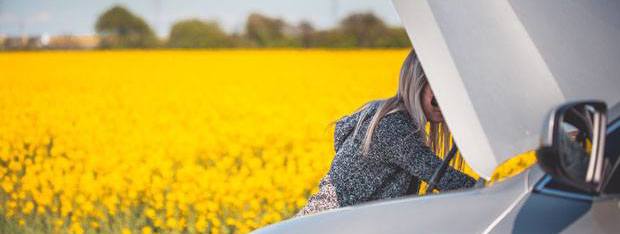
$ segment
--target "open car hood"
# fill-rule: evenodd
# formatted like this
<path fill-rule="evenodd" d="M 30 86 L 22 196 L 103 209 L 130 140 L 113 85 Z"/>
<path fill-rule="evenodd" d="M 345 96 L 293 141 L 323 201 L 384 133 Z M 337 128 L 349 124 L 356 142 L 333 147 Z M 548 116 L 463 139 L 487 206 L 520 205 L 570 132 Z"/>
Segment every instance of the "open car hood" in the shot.
<path fill-rule="evenodd" d="M 589 1 L 571 0 L 543 1 L 531 0 L 462 1 L 392 0 L 418 55 L 449 127 L 459 148 L 468 164 L 483 177 L 489 179 L 496 166 L 513 156 L 537 147 L 542 125 L 548 112 L 557 105 L 572 100 L 595 99 L 604 100 L 610 108 L 617 107 L 620 99 L 620 13 L 620 1 L 610 0 Z"/>

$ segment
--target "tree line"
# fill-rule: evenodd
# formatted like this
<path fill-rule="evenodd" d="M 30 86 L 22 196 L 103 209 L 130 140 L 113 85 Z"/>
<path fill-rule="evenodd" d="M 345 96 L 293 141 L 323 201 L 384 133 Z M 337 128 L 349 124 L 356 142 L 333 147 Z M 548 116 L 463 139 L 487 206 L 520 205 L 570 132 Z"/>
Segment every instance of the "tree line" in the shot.
<path fill-rule="evenodd" d="M 342 19 L 336 27 L 324 30 L 317 30 L 309 21 L 303 21 L 296 25 L 291 24 L 281 19 L 256 13 L 250 14 L 247 19 L 243 32 L 235 33 L 226 33 L 216 21 L 193 19 L 182 20 L 173 24 L 167 38 L 162 40 L 158 38 L 149 24 L 143 19 L 122 6 L 114 6 L 98 17 L 95 27 L 96 32 L 100 38 L 99 47 L 104 49 L 127 48 L 156 48 L 160 47 L 175 48 L 264 48 L 285 47 L 308 48 L 399 48 L 411 46 L 404 28 L 389 26 L 374 14 L 368 12 L 351 14 Z"/>

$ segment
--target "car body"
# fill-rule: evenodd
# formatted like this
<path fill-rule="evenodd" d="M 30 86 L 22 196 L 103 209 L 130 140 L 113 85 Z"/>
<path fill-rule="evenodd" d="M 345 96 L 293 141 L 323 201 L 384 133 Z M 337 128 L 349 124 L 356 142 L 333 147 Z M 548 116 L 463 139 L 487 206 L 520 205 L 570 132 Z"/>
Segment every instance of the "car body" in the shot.
<path fill-rule="evenodd" d="M 607 167 L 598 173 L 606 179 L 613 178 L 613 184 L 588 179 L 583 188 L 570 183 L 571 179 L 562 173 L 561 166 L 548 162 L 544 151 L 538 152 L 539 163 L 520 174 L 491 186 L 422 197 L 410 197 L 372 202 L 292 219 L 257 230 L 256 233 L 554 233 L 620 233 L 620 194 L 618 157 L 620 153 L 620 16 L 620 1 L 536 1 L 532 0 L 458 1 L 393 0 L 394 5 L 400 16 L 424 68 L 447 123 L 464 158 L 481 177 L 489 178 L 496 167 L 514 155 L 530 150 L 557 146 L 542 144 L 540 140 L 557 128 L 553 118 L 571 108 L 604 106 L 608 109 L 596 110 L 596 116 L 606 117 L 602 128 L 590 130 L 591 140 L 597 144 L 591 154 L 605 158 Z M 601 101 L 574 103 L 584 99 Z"/>
<path fill-rule="evenodd" d="M 516 176 L 488 187 L 447 193 L 422 197 L 410 197 L 372 202 L 360 205 L 342 208 L 304 217 L 287 220 L 256 231 L 255 233 L 560 233 L 617 233 L 620 229 L 620 194 L 593 195 L 586 193 L 555 188 L 558 182 L 544 172 L 537 165 Z M 608 128 L 607 149 L 606 154 L 620 156 L 620 118 L 616 118 Z M 620 171 L 614 173 L 620 175 Z"/>

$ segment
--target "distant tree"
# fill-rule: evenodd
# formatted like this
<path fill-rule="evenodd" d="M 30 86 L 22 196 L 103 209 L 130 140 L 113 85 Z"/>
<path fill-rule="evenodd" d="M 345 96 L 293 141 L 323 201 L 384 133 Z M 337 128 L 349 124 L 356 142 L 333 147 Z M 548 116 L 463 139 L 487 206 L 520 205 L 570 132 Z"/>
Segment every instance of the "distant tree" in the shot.
<path fill-rule="evenodd" d="M 245 35 L 238 33 L 233 33 L 229 35 L 229 39 L 232 46 L 232 47 L 239 48 L 247 48 L 256 47 L 256 44 L 252 41 L 248 39 Z"/>
<path fill-rule="evenodd" d="M 332 48 L 352 48 L 356 47 L 356 39 L 352 35 L 344 33 L 342 29 L 336 28 L 338 29 L 333 29 L 320 31 L 316 33 L 313 45 L 315 47 Z"/>
<path fill-rule="evenodd" d="M 398 27 L 392 27 L 388 28 L 384 36 L 380 37 L 376 42 L 376 46 L 380 47 L 395 48 L 400 48 L 411 47 L 411 44 L 408 36 L 404 28 Z"/>
<path fill-rule="evenodd" d="M 388 28 L 383 21 L 372 13 L 355 13 L 350 15 L 343 19 L 340 23 L 340 29 L 346 34 L 352 36 L 355 42 L 355 47 L 377 47 L 379 42 L 381 38 L 386 36 L 386 32 L 388 31 Z"/>
<path fill-rule="evenodd" d="M 171 29 L 168 41 L 168 46 L 175 48 L 205 48 L 228 47 L 233 46 L 233 43 L 227 35 L 216 22 L 201 21 L 196 19 L 191 19 L 189 20 L 185 20 L 175 23 Z"/>
<path fill-rule="evenodd" d="M 266 47 L 283 46 L 290 45 L 291 40 L 287 38 L 284 32 L 285 28 L 289 26 L 282 20 L 277 18 L 271 18 L 257 13 L 253 13 L 249 15 L 246 24 L 246 37 L 255 44 L 260 47 Z"/>
<path fill-rule="evenodd" d="M 96 31 L 101 38 L 100 47 L 105 48 L 145 48 L 157 46 L 157 39 L 151 27 L 141 18 L 135 15 L 125 8 L 121 6 L 114 6 L 99 16 L 95 26 Z"/>
<path fill-rule="evenodd" d="M 310 22 L 306 21 L 302 21 L 298 26 L 299 33 L 299 37 L 300 45 L 305 48 L 308 48 L 314 46 L 316 42 L 316 36 L 317 38 L 316 32 L 314 28 Z"/>

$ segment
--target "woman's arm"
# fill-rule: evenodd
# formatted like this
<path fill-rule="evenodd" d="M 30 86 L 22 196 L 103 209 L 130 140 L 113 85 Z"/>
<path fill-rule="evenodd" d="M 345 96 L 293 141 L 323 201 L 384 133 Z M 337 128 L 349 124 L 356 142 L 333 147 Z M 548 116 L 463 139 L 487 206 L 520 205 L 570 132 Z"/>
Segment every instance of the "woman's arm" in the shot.
<path fill-rule="evenodd" d="M 382 161 L 393 164 L 407 171 L 412 175 L 427 183 L 431 178 L 436 169 L 440 166 L 443 160 L 434 154 L 428 146 L 424 143 L 423 136 L 418 133 L 414 133 L 414 127 L 410 122 L 406 120 L 407 116 L 400 113 L 397 113 L 387 116 L 380 121 L 374 134 L 369 151 L 369 155 Z M 475 180 L 463 173 L 448 166 L 444 175 L 436 186 L 440 190 L 450 190 L 462 188 L 471 187 L 475 184 Z"/>
<path fill-rule="evenodd" d="M 436 169 L 442 164 L 443 160 L 434 154 L 423 142 L 417 134 L 411 134 L 392 146 L 392 149 L 386 150 L 392 154 L 387 157 L 391 162 L 406 170 L 412 175 L 426 182 L 430 181 L 431 178 Z M 451 167 L 447 167 L 445 173 L 437 185 L 437 187 L 440 191 L 471 187 L 475 184 L 475 180 L 471 177 Z"/>

